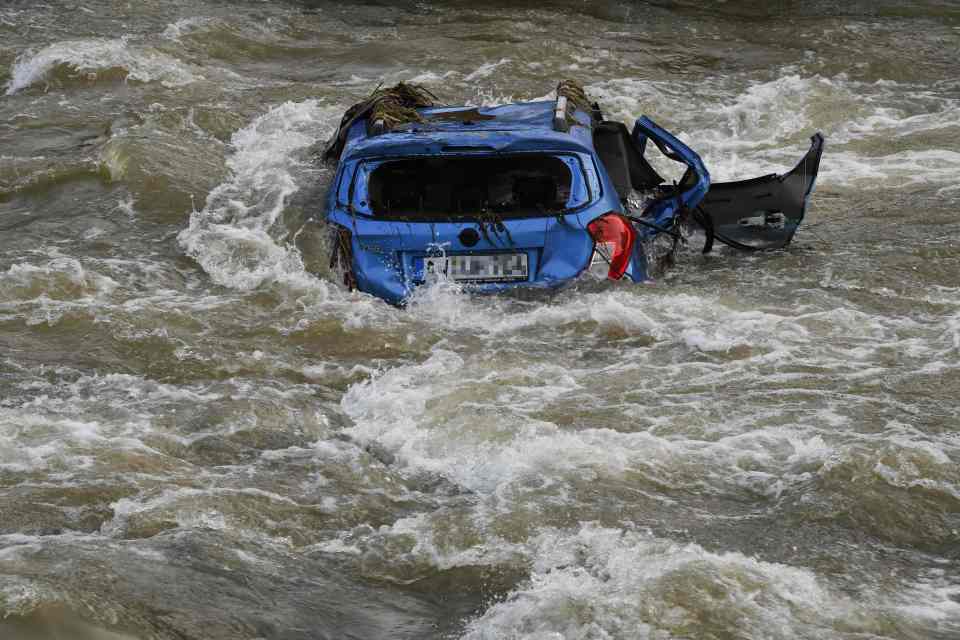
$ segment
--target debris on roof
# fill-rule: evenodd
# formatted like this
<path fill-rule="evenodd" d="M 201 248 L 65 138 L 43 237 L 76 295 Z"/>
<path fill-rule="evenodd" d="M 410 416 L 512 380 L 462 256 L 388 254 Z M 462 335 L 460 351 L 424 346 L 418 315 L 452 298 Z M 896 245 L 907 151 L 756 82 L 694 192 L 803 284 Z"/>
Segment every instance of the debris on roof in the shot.
<path fill-rule="evenodd" d="M 334 136 L 328 141 L 322 156 L 325 160 L 335 160 L 344 152 L 351 127 L 358 122 L 366 122 L 366 138 L 400 130 L 411 131 L 431 132 L 448 131 L 477 133 L 481 131 L 520 131 L 531 132 L 544 128 L 569 134 L 573 125 L 592 127 L 602 120 L 599 105 L 591 102 L 582 85 L 572 80 L 563 80 L 557 84 L 555 103 L 540 101 L 488 107 L 460 107 L 436 104 L 437 97 L 421 85 L 401 82 L 391 87 L 383 88 L 379 87 L 365 99 L 352 106 L 346 111 Z M 578 119 L 577 112 L 585 112 L 592 122 L 588 123 Z M 429 135 L 424 135 L 424 141 L 429 141 Z"/>
<path fill-rule="evenodd" d="M 375 89 L 368 98 L 350 107 L 345 113 L 335 134 L 328 143 L 323 155 L 324 159 L 337 158 L 343 148 L 348 130 L 358 120 L 367 119 L 371 130 L 378 133 L 391 130 L 397 126 L 414 122 L 423 122 L 423 118 L 415 109 L 434 106 L 435 95 L 421 85 L 400 82 L 392 87 Z"/>
<path fill-rule="evenodd" d="M 587 113 L 591 113 L 593 109 L 593 105 L 582 86 L 575 81 L 567 79 L 559 82 L 556 89 L 557 97 L 566 97 L 569 103 L 576 109 L 584 110 Z"/>

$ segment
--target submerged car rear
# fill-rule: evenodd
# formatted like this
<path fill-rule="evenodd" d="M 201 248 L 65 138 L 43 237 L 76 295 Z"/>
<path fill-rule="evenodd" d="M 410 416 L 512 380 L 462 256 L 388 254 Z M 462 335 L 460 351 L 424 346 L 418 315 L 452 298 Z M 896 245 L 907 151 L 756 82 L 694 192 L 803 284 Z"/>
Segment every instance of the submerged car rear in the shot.
<path fill-rule="evenodd" d="M 585 226 L 606 210 L 594 160 L 589 152 L 555 151 L 521 151 L 501 153 L 462 152 L 426 155 L 377 157 L 344 163 L 327 220 L 340 226 L 349 237 L 349 260 L 341 260 L 359 289 L 401 304 L 418 285 L 439 274 L 481 291 L 496 291 L 513 286 L 556 287 L 570 280 L 589 266 L 594 243 Z"/>

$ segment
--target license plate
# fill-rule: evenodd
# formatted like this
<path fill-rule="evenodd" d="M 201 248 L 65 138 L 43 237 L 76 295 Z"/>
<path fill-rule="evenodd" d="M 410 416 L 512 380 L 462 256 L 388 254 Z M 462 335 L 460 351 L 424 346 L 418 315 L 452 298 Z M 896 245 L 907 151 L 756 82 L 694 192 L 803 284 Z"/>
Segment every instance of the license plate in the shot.
<path fill-rule="evenodd" d="M 511 254 L 459 255 L 440 257 L 429 257 L 423 258 L 423 272 L 427 277 L 431 274 L 444 274 L 449 278 L 459 281 L 509 281 L 526 280 L 528 276 L 528 256 L 524 253 Z"/>

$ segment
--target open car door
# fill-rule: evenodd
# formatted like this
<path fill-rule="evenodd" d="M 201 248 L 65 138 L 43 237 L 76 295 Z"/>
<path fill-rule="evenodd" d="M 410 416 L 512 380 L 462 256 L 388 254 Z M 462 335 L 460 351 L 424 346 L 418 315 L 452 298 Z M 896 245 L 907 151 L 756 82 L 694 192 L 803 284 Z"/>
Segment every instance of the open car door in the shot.
<path fill-rule="evenodd" d="M 809 151 L 791 171 L 782 175 L 774 174 L 742 181 L 722 183 L 712 183 L 697 212 L 697 220 L 705 227 L 710 245 L 710 235 L 735 248 L 743 250 L 776 250 L 788 245 L 804 216 L 817 176 L 825 138 L 817 132 L 812 138 Z"/>

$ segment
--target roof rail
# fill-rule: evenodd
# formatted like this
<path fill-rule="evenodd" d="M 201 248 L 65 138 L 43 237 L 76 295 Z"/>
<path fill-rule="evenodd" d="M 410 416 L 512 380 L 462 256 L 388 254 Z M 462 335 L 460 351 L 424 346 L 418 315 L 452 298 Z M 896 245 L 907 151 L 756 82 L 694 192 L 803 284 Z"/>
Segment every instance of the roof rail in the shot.
<path fill-rule="evenodd" d="M 556 131 L 568 132 L 570 127 L 567 110 L 568 102 L 567 97 L 558 93 L 556 101 L 553 119 L 553 129 Z"/>
<path fill-rule="evenodd" d="M 563 80 L 558 83 L 556 90 L 557 97 L 553 121 L 553 130 L 568 132 L 572 124 L 579 124 L 579 122 L 572 118 L 572 112 L 583 110 L 591 118 L 591 124 L 601 122 L 602 114 L 597 104 L 591 102 L 582 85 L 572 80 Z"/>

